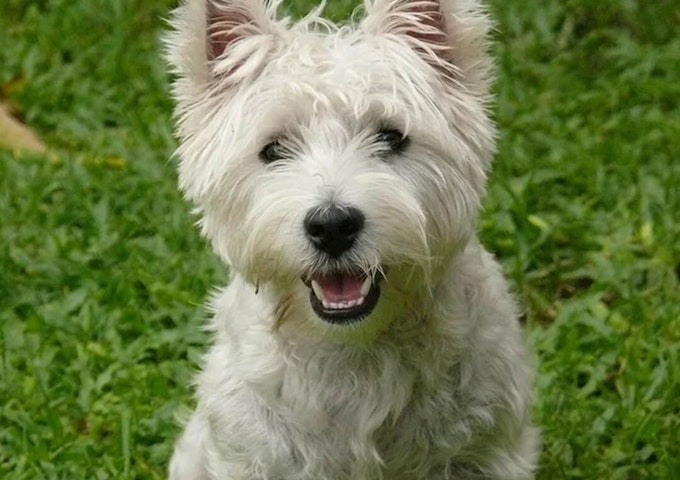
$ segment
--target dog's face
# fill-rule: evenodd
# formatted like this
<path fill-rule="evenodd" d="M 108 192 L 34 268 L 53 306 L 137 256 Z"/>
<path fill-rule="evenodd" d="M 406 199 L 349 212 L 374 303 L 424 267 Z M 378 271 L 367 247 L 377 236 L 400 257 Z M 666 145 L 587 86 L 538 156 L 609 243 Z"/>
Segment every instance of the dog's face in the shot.
<path fill-rule="evenodd" d="M 178 10 L 174 19 L 175 32 L 169 37 L 169 57 L 179 73 L 174 86 L 179 124 L 180 186 L 202 213 L 201 226 L 218 254 L 253 286 L 269 287 L 287 307 L 280 314 L 311 316 L 335 326 L 388 323 L 399 311 L 414 306 L 472 234 L 493 147 L 493 128 L 484 110 L 487 93 L 486 19 L 471 1 L 376 0 L 367 2 L 365 18 L 355 27 L 337 27 L 322 23 L 314 14 L 297 24 L 275 19 L 276 4 L 264 7 L 259 0 L 193 0 Z"/>

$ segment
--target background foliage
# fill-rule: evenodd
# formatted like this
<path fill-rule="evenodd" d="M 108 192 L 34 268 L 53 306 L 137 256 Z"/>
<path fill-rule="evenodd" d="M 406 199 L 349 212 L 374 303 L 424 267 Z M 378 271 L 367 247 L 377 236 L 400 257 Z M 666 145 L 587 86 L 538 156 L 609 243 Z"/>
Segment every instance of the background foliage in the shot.
<path fill-rule="evenodd" d="M 189 381 L 207 339 L 199 328 L 205 316 L 200 305 L 212 286 L 226 282 L 226 273 L 194 230 L 188 207 L 176 192 L 167 77 L 159 55 L 158 35 L 173 1 L 4 0 L 0 7 L 0 93 L 51 146 L 47 158 L 0 150 L 0 477 L 8 479 L 96 479 L 161 478 L 177 431 L 175 416 L 190 399 Z M 544 0 L 494 0 L 491 8 L 498 21 L 495 50 L 499 68 L 495 114 L 500 127 L 499 153 L 481 226 L 484 243 L 499 256 L 525 307 L 527 331 L 539 364 L 535 416 L 544 429 L 545 446 L 539 479 L 680 479 L 680 359 L 680 213 L 680 5 L 674 0 Z M 334 19 L 346 18 L 355 1 L 331 1 L 327 11 Z M 313 2 L 300 0 L 286 4 L 293 13 L 305 12 Z"/>

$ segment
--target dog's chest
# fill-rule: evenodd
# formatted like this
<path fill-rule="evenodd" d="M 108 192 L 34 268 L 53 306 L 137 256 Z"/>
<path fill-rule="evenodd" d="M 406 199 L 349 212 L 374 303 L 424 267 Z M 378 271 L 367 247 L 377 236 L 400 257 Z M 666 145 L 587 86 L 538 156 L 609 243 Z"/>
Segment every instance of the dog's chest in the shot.
<path fill-rule="evenodd" d="M 270 406 L 275 415 L 266 415 L 267 432 L 276 432 L 280 437 L 275 443 L 283 447 L 277 452 L 268 451 L 278 457 L 262 463 L 281 467 L 286 464 L 285 478 L 297 478 L 368 479 L 385 477 L 393 480 L 425 478 L 440 456 L 443 445 L 449 452 L 462 442 L 461 425 L 467 421 L 460 415 L 463 410 L 453 388 L 456 376 L 449 371 L 440 374 L 436 381 L 438 389 L 432 388 L 419 370 L 412 365 L 389 361 L 377 367 L 357 370 L 343 369 L 317 370 L 319 377 L 307 371 L 307 376 L 300 375 L 300 371 L 289 372 L 285 375 L 276 399 Z M 295 471 L 309 471 L 310 476 L 295 476 Z"/>

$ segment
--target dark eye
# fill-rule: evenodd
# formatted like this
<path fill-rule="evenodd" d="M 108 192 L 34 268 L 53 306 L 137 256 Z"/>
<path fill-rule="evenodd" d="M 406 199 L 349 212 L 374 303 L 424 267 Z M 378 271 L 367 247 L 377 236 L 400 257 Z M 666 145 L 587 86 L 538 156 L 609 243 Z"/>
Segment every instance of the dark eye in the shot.
<path fill-rule="evenodd" d="M 265 163 L 268 164 L 288 157 L 289 153 L 287 149 L 281 145 L 280 140 L 276 140 L 269 143 L 261 150 L 259 155 L 261 160 Z"/>
<path fill-rule="evenodd" d="M 400 131 L 395 129 L 381 129 L 376 135 L 376 142 L 382 144 L 380 154 L 384 156 L 401 153 L 405 150 L 409 143 L 409 138 Z"/>

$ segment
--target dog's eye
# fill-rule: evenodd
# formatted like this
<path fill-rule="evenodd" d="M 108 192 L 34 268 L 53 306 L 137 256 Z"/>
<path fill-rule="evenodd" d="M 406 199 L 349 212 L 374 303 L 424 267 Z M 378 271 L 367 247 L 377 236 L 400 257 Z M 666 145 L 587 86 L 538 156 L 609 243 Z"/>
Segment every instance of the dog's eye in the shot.
<path fill-rule="evenodd" d="M 261 160 L 265 163 L 268 164 L 288 157 L 288 150 L 284 146 L 283 147 L 278 139 L 269 143 L 261 150 L 259 155 Z"/>
<path fill-rule="evenodd" d="M 405 150 L 409 143 L 409 138 L 400 131 L 395 129 L 381 129 L 376 135 L 376 142 L 384 145 L 380 152 L 383 156 L 400 153 Z"/>

